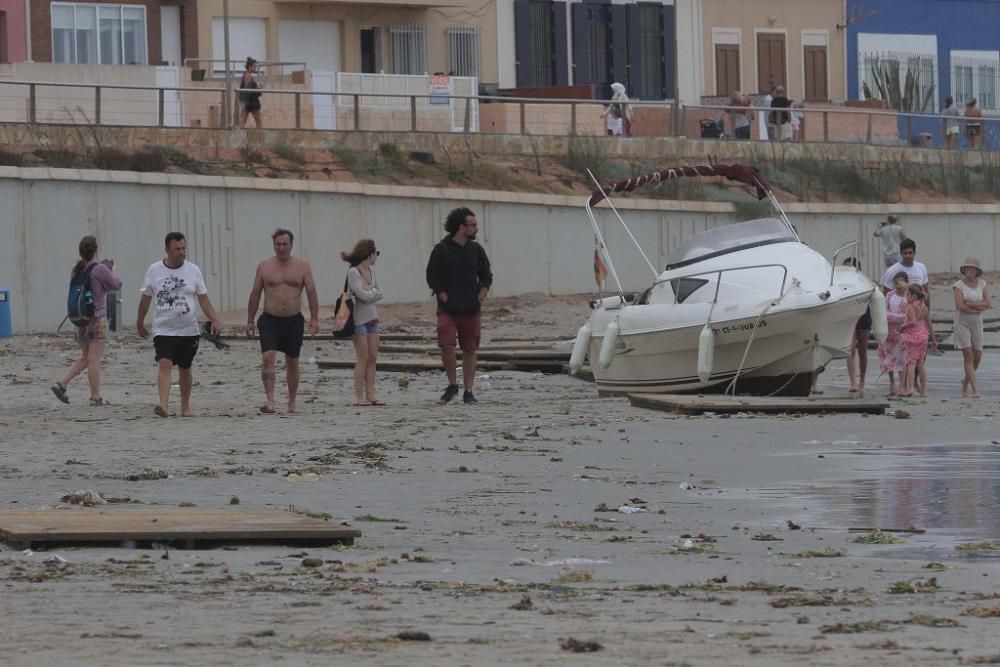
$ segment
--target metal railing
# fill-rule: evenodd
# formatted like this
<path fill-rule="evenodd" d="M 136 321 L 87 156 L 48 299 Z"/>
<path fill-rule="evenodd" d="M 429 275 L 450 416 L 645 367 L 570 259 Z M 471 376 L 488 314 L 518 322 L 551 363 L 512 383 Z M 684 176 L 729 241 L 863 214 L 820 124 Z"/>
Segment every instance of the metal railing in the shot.
<path fill-rule="evenodd" d="M 691 273 L 658 280 L 654 281 L 653 285 L 648 289 L 650 291 L 661 285 L 674 282 L 701 276 L 713 275 L 717 276 L 712 303 L 713 309 L 718 300 L 719 291 L 721 286 L 721 277 L 723 273 L 768 268 L 779 268 L 783 270 L 783 275 L 778 294 L 782 294 L 787 283 L 788 269 L 785 265 L 778 263 L 770 263 L 764 264 L 735 267 Z M 708 321 L 711 322 L 711 313 Z"/>
<path fill-rule="evenodd" d="M 588 99 L 557 99 L 475 95 L 321 91 L 268 88 L 233 92 L 261 93 L 269 129 L 311 129 L 324 113 L 338 130 L 451 131 L 549 136 L 600 136 L 606 134 L 603 116 L 608 101 Z M 823 106 L 781 109 L 767 107 L 711 105 L 632 100 L 632 136 L 683 136 L 730 141 L 733 115 L 749 115 L 750 137 L 736 140 L 764 141 L 781 140 L 769 135 L 769 116 L 775 111 L 798 115 L 798 133 L 791 136 L 791 141 L 931 146 L 943 144 L 948 136 L 954 137 L 948 147 L 1000 149 L 1000 117 L 971 118 L 878 109 Z M 216 85 L 164 87 L 106 84 L 0 80 L 0 122 L 78 123 L 74 111 L 86 110 L 85 124 L 142 126 L 191 125 L 190 118 L 198 117 L 202 126 L 212 126 L 211 114 L 224 108 L 225 88 Z M 455 118 L 431 122 L 434 110 L 444 109 L 445 103 Z M 386 100 L 403 100 L 392 114 Z M 326 99 L 321 112 L 316 102 Z M 12 88 L 24 88 L 20 97 Z"/>

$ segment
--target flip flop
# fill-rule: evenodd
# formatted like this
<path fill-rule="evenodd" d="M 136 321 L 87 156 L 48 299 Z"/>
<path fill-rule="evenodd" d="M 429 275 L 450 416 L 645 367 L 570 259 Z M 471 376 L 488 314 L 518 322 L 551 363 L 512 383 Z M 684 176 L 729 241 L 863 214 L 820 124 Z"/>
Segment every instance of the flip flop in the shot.
<path fill-rule="evenodd" d="M 59 400 L 65 404 L 69 404 L 70 402 L 67 395 L 65 385 L 59 382 L 58 382 L 51 386 L 51 390 L 57 398 Z"/>
<path fill-rule="evenodd" d="M 376 399 L 370 401 L 370 405 L 373 406 L 384 406 L 387 404 L 386 403 Z"/>
<path fill-rule="evenodd" d="M 265 414 L 275 414 L 275 409 L 264 405 L 259 407 L 259 409 L 260 413 Z"/>
<path fill-rule="evenodd" d="M 374 404 L 370 402 L 356 402 L 352 404 L 355 406 L 364 407 L 372 406 Z"/>
<path fill-rule="evenodd" d="M 167 412 L 160 407 L 161 406 L 156 406 L 154 409 L 154 414 L 155 414 L 160 417 L 166 418 L 168 416 Z"/>

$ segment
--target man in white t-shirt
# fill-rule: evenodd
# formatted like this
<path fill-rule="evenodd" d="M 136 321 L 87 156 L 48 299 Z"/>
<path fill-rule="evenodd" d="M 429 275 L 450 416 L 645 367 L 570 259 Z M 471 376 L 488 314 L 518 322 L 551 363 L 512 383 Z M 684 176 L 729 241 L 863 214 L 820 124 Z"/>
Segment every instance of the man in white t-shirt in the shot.
<path fill-rule="evenodd" d="M 209 299 L 201 271 L 195 264 L 186 261 L 186 240 L 181 232 L 169 232 L 165 239 L 166 257 L 151 265 L 146 272 L 138 308 L 137 327 L 139 336 L 144 338 L 149 335 L 145 325 L 146 316 L 151 303 L 155 304 L 152 327 L 155 356 L 158 366 L 158 380 L 159 404 L 153 412 L 160 417 L 168 417 L 167 407 L 173 366 L 178 366 L 182 416 L 192 416 L 190 398 L 193 379 L 191 368 L 193 359 L 197 352 L 201 333 L 197 317 L 197 305 L 209 317 L 212 333 L 217 335 L 221 329 L 221 323 Z"/>
<path fill-rule="evenodd" d="M 926 296 L 925 304 L 930 308 L 930 293 L 928 288 L 929 276 L 926 266 L 922 263 L 915 260 L 916 250 L 916 243 L 911 239 L 907 238 L 900 243 L 901 260 L 888 268 L 881 278 L 881 285 L 886 293 L 894 289 L 894 276 L 901 271 L 907 273 L 910 284 L 918 284 L 923 288 Z"/>

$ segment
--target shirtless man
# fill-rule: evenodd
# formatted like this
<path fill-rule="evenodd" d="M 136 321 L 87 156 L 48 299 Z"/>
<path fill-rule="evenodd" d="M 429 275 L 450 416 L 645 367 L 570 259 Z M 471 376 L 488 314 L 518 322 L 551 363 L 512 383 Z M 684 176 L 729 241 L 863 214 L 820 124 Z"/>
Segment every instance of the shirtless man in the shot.
<path fill-rule="evenodd" d="M 279 351 L 285 354 L 286 376 L 289 397 L 288 413 L 298 413 L 296 401 L 300 374 L 298 360 L 302 346 L 305 321 L 301 313 L 301 294 L 305 290 L 310 309 L 309 333 L 315 335 L 319 331 L 318 318 L 319 306 L 316 288 L 310 266 L 306 261 L 291 256 L 294 236 L 291 231 L 279 228 L 272 235 L 275 256 L 262 261 L 258 266 L 248 302 L 248 319 L 245 330 L 248 337 L 259 331 L 262 354 L 262 379 L 266 395 L 266 403 L 259 408 L 261 413 L 271 414 L 275 413 L 276 356 Z M 264 313 L 254 323 L 262 292 L 264 296 Z"/>

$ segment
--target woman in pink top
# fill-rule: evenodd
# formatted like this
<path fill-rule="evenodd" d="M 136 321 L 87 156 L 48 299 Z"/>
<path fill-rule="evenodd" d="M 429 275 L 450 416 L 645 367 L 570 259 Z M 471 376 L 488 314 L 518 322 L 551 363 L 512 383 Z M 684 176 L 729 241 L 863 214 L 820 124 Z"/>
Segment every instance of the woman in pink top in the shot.
<path fill-rule="evenodd" d="M 81 347 L 81 356 L 69 368 L 63 377 L 52 386 L 51 390 L 60 401 L 68 404 L 67 386 L 72 379 L 85 370 L 87 371 L 90 390 L 90 405 L 100 406 L 109 404 L 101 397 L 100 384 L 100 367 L 105 348 L 108 328 L 106 292 L 120 290 L 123 283 L 111 264 L 111 267 L 97 261 L 97 242 L 95 236 L 84 236 L 79 245 L 80 259 L 73 269 L 70 277 L 74 278 L 85 270 L 90 270 L 90 282 L 94 306 L 94 315 L 86 327 L 77 327 L 76 338 Z"/>
<path fill-rule="evenodd" d="M 894 276 L 894 290 L 887 293 L 885 297 L 888 323 L 888 335 L 885 341 L 878 346 L 881 373 L 888 373 L 890 385 L 889 397 L 894 397 L 896 393 L 896 374 L 899 373 L 901 385 L 906 367 L 906 349 L 901 334 L 900 328 L 905 320 L 905 312 L 907 303 L 906 292 L 909 282 L 908 276 L 905 272 L 901 271 Z"/>

